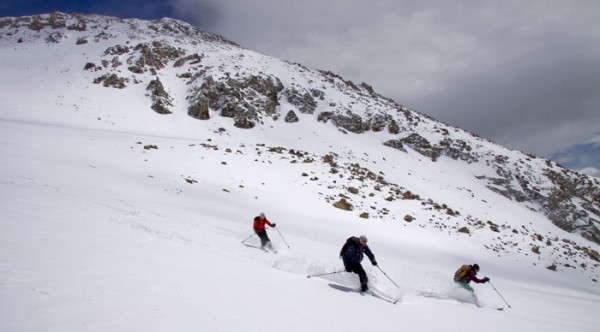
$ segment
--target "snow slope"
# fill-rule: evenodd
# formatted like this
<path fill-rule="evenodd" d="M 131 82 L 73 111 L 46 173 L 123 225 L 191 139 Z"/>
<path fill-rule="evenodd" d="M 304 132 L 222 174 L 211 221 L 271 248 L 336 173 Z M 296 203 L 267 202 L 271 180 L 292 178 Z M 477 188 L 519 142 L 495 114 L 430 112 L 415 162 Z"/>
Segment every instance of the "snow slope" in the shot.
<path fill-rule="evenodd" d="M 372 222 L 349 220 L 344 212 L 320 203 L 309 189 L 293 184 L 297 171 L 273 162 L 254 161 L 253 149 L 230 145 L 244 154 L 225 153 L 198 148 L 199 138 L 151 136 L 3 119 L 2 125 L 2 224 L 0 297 L 2 301 L 0 328 L 4 331 L 198 330 L 231 330 L 243 328 L 250 331 L 371 329 L 389 331 L 412 327 L 436 332 L 440 328 L 501 331 L 511 329 L 559 331 L 566 328 L 592 332 L 598 325 L 599 294 L 596 286 L 575 275 L 548 274 L 528 266 L 493 257 L 468 241 L 450 238 L 438 232 L 412 228 L 397 222 Z M 373 286 L 391 297 L 402 297 L 398 305 L 332 288 L 329 283 L 358 287 L 354 275 L 307 279 L 305 275 L 337 271 L 342 266 L 336 255 L 346 236 L 366 233 L 382 269 L 402 288 L 398 290 L 380 271 L 365 263 Z M 475 285 L 482 308 L 468 303 L 469 299 L 452 285 L 451 276 L 457 265 L 476 260 L 513 307 L 500 312 L 492 308 L 506 306 L 489 285 Z M 251 219 L 262 210 L 275 222 L 291 249 L 273 229 L 269 233 L 279 253 L 268 253 L 240 244 L 251 232 Z M 190 185 L 181 178 L 188 174 L 202 180 Z M 158 150 L 144 150 L 138 142 L 157 144 Z M 259 244 L 255 236 L 246 243 Z"/>
<path fill-rule="evenodd" d="M 335 153 L 339 164 L 356 163 L 430 199 L 459 209 L 462 218 L 493 219 L 516 229 L 528 228 L 575 242 L 581 238 L 555 228 L 543 215 L 487 190 L 472 174 L 487 171 L 445 157 L 434 163 L 413 151 L 401 155 L 383 147 L 379 135 L 345 134 L 325 124 L 304 121 L 292 124 L 265 118 L 265 125 L 249 130 L 236 129 L 229 119 L 215 116 L 205 122 L 189 118 L 181 104 L 169 117 L 150 112 L 141 85 L 122 90 L 102 88 L 80 73 L 81 52 L 51 45 L 29 44 L 0 48 L 1 69 L 0 88 L 0 331 L 280 331 L 397 330 L 449 331 L 598 331 L 600 295 L 594 272 L 573 269 L 550 272 L 539 256 L 532 253 L 521 238 L 510 240 L 525 249 L 501 252 L 487 249 L 503 235 L 492 232 L 461 234 L 441 223 L 449 217 L 417 200 L 386 202 L 387 192 L 370 188 L 346 173 L 331 174 L 329 165 L 319 160 L 326 154 Z M 347 237 L 366 233 L 381 270 L 364 261 L 372 289 L 400 301 L 396 306 L 376 298 L 342 290 L 341 286 L 358 288 L 358 276 L 346 273 L 310 279 L 306 276 L 342 270 L 338 252 Z M 490 285 L 475 285 L 477 302 L 453 284 L 451 277 L 460 264 L 477 262 L 512 308 L 508 306 Z M 365 210 L 393 210 L 387 217 L 366 219 L 331 206 L 339 197 L 340 186 L 360 188 Z M 254 247 L 260 242 L 252 233 L 252 219 L 261 212 L 278 225 L 268 233 L 279 252 L 264 252 Z M 417 220 L 409 224 L 401 218 L 409 213 Z M 184 86 L 172 95 L 185 95 Z"/>

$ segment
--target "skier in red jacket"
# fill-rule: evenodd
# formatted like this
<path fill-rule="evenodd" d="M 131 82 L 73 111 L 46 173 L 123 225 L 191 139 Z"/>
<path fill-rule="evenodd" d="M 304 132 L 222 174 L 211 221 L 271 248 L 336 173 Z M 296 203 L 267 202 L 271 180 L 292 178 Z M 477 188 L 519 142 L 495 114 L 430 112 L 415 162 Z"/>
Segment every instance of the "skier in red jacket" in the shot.
<path fill-rule="evenodd" d="M 271 227 L 275 227 L 276 225 L 275 223 L 271 223 L 266 217 L 264 213 L 261 212 L 260 215 L 254 218 L 254 223 L 253 228 L 255 232 L 259 237 L 261 241 L 261 249 L 264 249 L 265 246 L 267 246 L 271 249 L 273 249 L 267 234 L 265 227 L 266 224 Z"/>

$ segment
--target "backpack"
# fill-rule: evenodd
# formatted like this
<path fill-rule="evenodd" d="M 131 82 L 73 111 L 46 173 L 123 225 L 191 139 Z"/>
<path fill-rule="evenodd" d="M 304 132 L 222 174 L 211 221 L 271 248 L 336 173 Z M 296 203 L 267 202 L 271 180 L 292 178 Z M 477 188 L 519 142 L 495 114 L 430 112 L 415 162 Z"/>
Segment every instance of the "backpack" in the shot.
<path fill-rule="evenodd" d="M 454 277 L 454 281 L 459 281 L 464 280 L 467 276 L 468 271 L 471 269 L 470 265 L 463 265 L 455 272 Z"/>
<path fill-rule="evenodd" d="M 349 246 L 353 245 L 353 239 L 356 237 L 349 237 L 346 242 L 343 246 L 340 251 L 340 255 L 342 258 L 345 254 Z"/>

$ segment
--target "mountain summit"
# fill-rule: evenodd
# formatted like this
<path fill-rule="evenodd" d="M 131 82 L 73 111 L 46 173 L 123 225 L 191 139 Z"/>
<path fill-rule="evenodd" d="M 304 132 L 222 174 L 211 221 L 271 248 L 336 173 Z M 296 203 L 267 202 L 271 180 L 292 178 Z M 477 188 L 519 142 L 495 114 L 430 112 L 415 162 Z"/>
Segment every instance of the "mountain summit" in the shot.
<path fill-rule="evenodd" d="M 367 222 L 393 221 L 414 227 L 433 228 L 453 236 L 476 237 L 481 233 L 498 234 L 482 244 L 486 249 L 502 254 L 511 253 L 535 255 L 551 270 L 561 266 L 585 270 L 593 278 L 597 278 L 600 258 L 595 249 L 600 242 L 600 180 L 564 168 L 554 162 L 505 148 L 457 128 L 443 124 L 379 94 L 366 83 L 356 84 L 331 72 L 316 70 L 247 50 L 220 36 L 202 31 L 184 22 L 166 18 L 154 21 L 87 15 L 54 13 L 43 15 L 0 19 L 0 47 L 3 120 L 47 121 L 63 125 L 84 124 L 99 129 L 169 136 L 184 132 L 197 138 L 208 132 L 220 137 L 243 137 L 238 146 L 201 143 L 206 150 L 226 149 L 229 154 L 249 154 L 252 137 L 265 140 L 253 147 L 258 153 L 257 162 L 272 163 L 274 167 L 297 167 L 299 176 L 295 185 L 313 188 L 315 200 L 345 212 L 349 219 Z M 186 184 L 197 185 L 206 180 L 202 174 L 185 176 Z M 512 209 L 528 211 L 537 221 L 520 220 L 522 214 L 511 214 Z M 581 235 L 575 240 L 562 238 L 562 231 Z M 318 143 L 305 144 L 313 135 Z M 224 183 L 233 174 L 223 173 Z"/>

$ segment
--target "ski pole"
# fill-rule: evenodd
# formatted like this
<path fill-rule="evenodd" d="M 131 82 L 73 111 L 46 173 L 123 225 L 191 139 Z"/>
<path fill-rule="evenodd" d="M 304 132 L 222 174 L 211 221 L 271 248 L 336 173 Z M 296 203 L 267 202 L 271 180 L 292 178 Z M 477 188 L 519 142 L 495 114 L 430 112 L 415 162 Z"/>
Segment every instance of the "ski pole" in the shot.
<path fill-rule="evenodd" d="M 284 242 L 287 246 L 289 249 L 290 247 L 281 233 L 278 228 L 274 227 L 272 227 L 276 229 L 279 234 L 282 238 Z"/>
<path fill-rule="evenodd" d="M 488 281 L 488 282 L 498 294 L 502 299 L 508 306 L 510 309 L 511 307 L 509 303 L 508 303 L 500 293 L 493 285 L 494 284 L 490 284 L 492 283 Z"/>
<path fill-rule="evenodd" d="M 256 234 L 254 233 L 252 233 L 252 234 L 242 241 L 242 243 L 243 243 L 249 239 Z"/>
<path fill-rule="evenodd" d="M 391 282 L 399 289 L 401 288 L 385 273 L 379 266 L 378 264 L 377 267 Z"/>
<path fill-rule="evenodd" d="M 338 271 L 327 273 L 311 275 L 307 275 L 307 278 L 315 277 L 319 276 L 330 275 L 339 273 L 346 272 L 345 270 L 342 270 Z"/>

